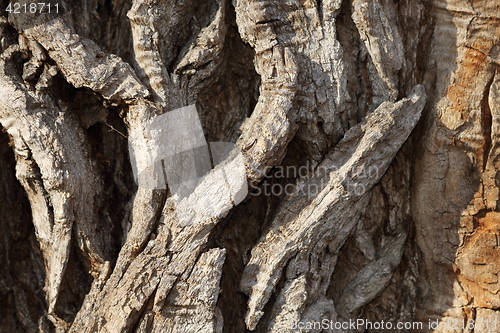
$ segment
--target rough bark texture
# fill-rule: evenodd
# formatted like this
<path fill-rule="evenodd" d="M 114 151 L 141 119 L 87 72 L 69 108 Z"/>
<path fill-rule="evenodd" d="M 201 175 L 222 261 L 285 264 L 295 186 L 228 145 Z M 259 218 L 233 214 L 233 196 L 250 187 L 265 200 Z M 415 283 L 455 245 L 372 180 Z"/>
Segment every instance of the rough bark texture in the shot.
<path fill-rule="evenodd" d="M 467 0 L 205 0 L 56 0 L 62 12 L 49 16 L 2 11 L 0 22 L 0 263 L 0 332 L 110 332 L 211 332 L 216 333 L 251 332 L 492 332 L 500 330 L 499 247 L 500 227 L 498 162 L 500 126 L 500 7 L 495 1 Z M 207 142 L 234 142 L 234 148 L 199 183 L 190 195 L 179 199 L 169 186 L 152 188 L 134 180 L 134 165 L 147 166 L 153 140 L 147 131 L 154 118 L 195 103 Z M 423 323 L 417 328 L 325 327 L 317 323 L 343 323 L 360 319 L 381 323 Z M 0 0 L 3 11 L 10 2 Z"/>

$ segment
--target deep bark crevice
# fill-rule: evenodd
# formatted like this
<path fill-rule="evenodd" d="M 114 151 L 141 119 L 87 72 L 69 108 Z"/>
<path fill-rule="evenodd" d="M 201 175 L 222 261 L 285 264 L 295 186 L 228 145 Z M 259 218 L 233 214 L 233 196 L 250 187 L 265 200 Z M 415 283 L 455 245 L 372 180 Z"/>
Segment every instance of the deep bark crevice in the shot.
<path fill-rule="evenodd" d="M 465 0 L 290 0 L 283 2 L 264 0 L 157 1 L 153 0 L 64 0 L 69 15 L 35 26 L 18 16 L 0 13 L 0 121 L 7 134 L 0 133 L 0 262 L 6 269 L 0 272 L 0 332 L 75 333 L 112 332 L 159 333 L 294 332 L 293 323 L 340 322 L 360 319 L 390 322 L 442 321 L 436 332 L 445 332 L 444 324 L 455 319 L 500 320 L 500 300 L 495 286 L 498 271 L 499 165 L 500 97 L 497 61 L 500 8 L 492 1 L 478 4 Z M 146 173 L 157 160 L 167 169 L 161 131 L 150 133 L 149 123 L 171 111 L 195 104 L 206 142 L 235 143 L 232 152 L 197 184 L 190 195 L 178 201 L 174 187 L 149 188 L 150 183 L 134 179 L 134 167 Z"/>
<path fill-rule="evenodd" d="M 43 317 L 47 309 L 45 302 L 45 293 L 43 289 L 45 274 L 42 255 L 35 237 L 35 233 L 31 219 L 29 203 L 24 190 L 15 176 L 15 158 L 9 142 L 9 138 L 2 127 L 0 135 L 0 176 L 1 180 L 0 193 L 0 265 L 5 268 L 0 274 L 0 332 L 6 332 L 19 333 L 35 329 L 38 325 L 39 318 Z"/>

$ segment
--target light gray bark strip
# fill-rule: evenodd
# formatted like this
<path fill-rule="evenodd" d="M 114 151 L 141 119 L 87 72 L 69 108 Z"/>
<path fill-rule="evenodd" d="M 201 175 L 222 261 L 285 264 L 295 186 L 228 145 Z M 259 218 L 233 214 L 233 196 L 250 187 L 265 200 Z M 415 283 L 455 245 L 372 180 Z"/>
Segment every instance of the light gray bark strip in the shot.
<path fill-rule="evenodd" d="M 401 35 L 396 24 L 397 18 L 395 5 L 392 1 L 382 0 L 352 0 L 352 18 L 358 29 L 361 39 L 364 43 L 380 78 L 382 87 L 377 87 L 376 81 L 374 83 L 378 91 L 383 94 L 385 100 L 395 101 L 398 96 L 398 88 L 399 84 L 398 73 L 402 68 L 405 61 L 404 56 L 404 48 Z"/>
<path fill-rule="evenodd" d="M 310 180 L 299 185 L 297 192 L 315 185 L 320 189 L 319 194 L 312 199 L 305 195 L 289 198 L 278 211 L 268 233 L 252 251 L 252 256 L 246 267 L 241 284 L 242 290 L 250 295 L 249 308 L 246 319 L 248 328 L 254 330 L 263 313 L 262 310 L 269 298 L 286 264 L 297 252 L 309 249 L 319 241 L 326 230 L 331 234 L 336 230 L 341 231 L 344 226 L 350 222 L 343 219 L 347 211 L 379 181 L 416 124 L 424 107 L 426 98 L 423 86 L 416 86 L 409 97 L 395 103 L 385 102 L 369 115 L 365 121 L 347 132 L 343 140 L 319 167 L 319 172 Z M 379 172 L 373 177 L 360 177 L 359 172 L 375 166 Z M 340 239 L 335 247 L 340 247 L 345 239 Z"/>
<path fill-rule="evenodd" d="M 49 57 L 53 59 L 68 82 L 77 87 L 86 87 L 100 94 L 107 99 L 115 101 L 130 101 L 147 97 L 149 92 L 139 81 L 132 68 L 117 56 L 103 52 L 93 41 L 81 37 L 70 29 L 62 17 L 44 24 L 36 26 L 25 30 L 26 36 L 40 43 L 48 53 Z"/>
<path fill-rule="evenodd" d="M 154 325 L 151 332 L 178 333 L 195 333 L 199 332 L 216 333 L 222 333 L 222 317 L 217 315 L 216 305 L 220 289 L 219 284 L 222 273 L 222 268 L 225 258 L 225 249 L 211 249 L 200 256 L 189 277 L 185 282 L 177 284 L 176 289 L 168 295 L 167 304 L 155 318 Z"/>
<path fill-rule="evenodd" d="M 47 278 L 46 287 L 49 314 L 52 315 L 59 293 L 60 286 L 67 264 L 72 230 L 75 223 L 80 247 L 90 258 L 92 273 L 98 274 L 100 267 L 106 260 L 105 250 L 107 246 L 96 232 L 96 209 L 99 205 L 96 196 L 102 186 L 89 160 L 89 155 L 83 130 L 74 117 L 59 107 L 49 94 L 45 93 L 41 85 L 36 86 L 37 90 L 30 90 L 19 77 L 15 77 L 11 57 L 19 55 L 19 46 L 12 46 L 3 53 L 0 59 L 0 98 L 3 102 L 0 106 L 0 121 L 13 139 L 18 160 L 17 175 L 25 189 L 33 206 L 32 214 L 37 236 L 46 262 Z M 47 80 L 56 73 L 50 66 L 45 65 L 41 77 Z"/>

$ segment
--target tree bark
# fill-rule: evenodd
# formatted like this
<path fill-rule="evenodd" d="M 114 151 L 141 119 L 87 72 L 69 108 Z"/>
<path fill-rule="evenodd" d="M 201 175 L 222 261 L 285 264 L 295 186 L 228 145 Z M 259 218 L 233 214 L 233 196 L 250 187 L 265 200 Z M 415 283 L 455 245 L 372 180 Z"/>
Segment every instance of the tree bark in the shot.
<path fill-rule="evenodd" d="M 30 1 L 1 1 L 0 25 L 0 179 L 0 264 L 0 332 L 112 332 L 278 332 L 494 332 L 500 328 L 498 274 L 499 202 L 498 163 L 500 124 L 500 5 L 484 0 L 294 0 L 278 1 L 232 0 L 183 1 L 163 0 L 50 0 L 52 13 L 29 12 Z M 171 170 L 183 174 L 197 174 L 186 182 L 173 180 Z M 200 170 L 203 157 L 210 170 Z M 176 145 L 164 145 L 173 137 Z"/>

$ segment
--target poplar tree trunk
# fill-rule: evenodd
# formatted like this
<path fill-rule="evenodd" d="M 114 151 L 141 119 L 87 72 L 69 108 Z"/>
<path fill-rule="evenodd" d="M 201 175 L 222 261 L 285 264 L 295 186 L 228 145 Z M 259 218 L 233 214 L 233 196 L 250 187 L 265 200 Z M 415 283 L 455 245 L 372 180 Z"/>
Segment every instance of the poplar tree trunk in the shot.
<path fill-rule="evenodd" d="M 483 0 L 232 0 L 50 0 L 51 14 L 29 13 L 30 1 L 0 1 L 3 11 L 0 17 L 0 265 L 0 332 L 112 332 L 228 332 L 492 332 L 500 330 L 499 248 L 500 58 L 500 2 Z M 147 131 L 155 119 L 195 104 L 206 141 L 233 143 L 231 151 L 205 175 L 187 196 L 178 197 L 173 182 L 160 186 L 145 186 L 135 168 L 151 164 L 149 147 L 161 149 Z M 362 321 L 364 325 L 338 327 L 334 324 Z M 167 169 L 170 162 L 156 155 Z"/>

